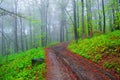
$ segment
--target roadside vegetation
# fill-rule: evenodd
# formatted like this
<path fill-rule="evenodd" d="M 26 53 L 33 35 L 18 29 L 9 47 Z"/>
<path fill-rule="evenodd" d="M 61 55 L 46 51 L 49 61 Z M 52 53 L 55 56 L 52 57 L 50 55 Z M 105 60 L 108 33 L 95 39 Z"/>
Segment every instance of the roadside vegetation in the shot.
<path fill-rule="evenodd" d="M 109 70 L 114 71 L 120 75 L 120 31 L 113 31 L 115 32 L 110 32 L 110 33 L 98 36 L 93 37 L 93 38 L 81 40 L 80 38 L 78 41 L 78 42 L 77 44 L 74 40 L 68 47 L 71 51 L 84 57 L 96 63 L 97 63 L 104 68 L 111 69 Z"/>
<path fill-rule="evenodd" d="M 45 59 L 44 49 L 43 48 L 39 48 L 35 49 L 36 48 L 23 52 L 11 55 L 10 55 L 7 57 L 3 57 L 1 62 L 0 63 L 0 80 L 45 80 L 46 66 L 45 62 L 43 63 L 32 66 L 32 64 L 31 60 L 34 58 L 43 58 Z"/>

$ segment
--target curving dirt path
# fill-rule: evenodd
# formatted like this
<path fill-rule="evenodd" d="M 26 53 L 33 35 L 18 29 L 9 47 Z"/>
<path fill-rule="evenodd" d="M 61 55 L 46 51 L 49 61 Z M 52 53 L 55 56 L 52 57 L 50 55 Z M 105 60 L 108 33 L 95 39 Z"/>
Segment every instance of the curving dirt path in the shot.
<path fill-rule="evenodd" d="M 120 80 L 120 78 L 115 74 L 109 72 L 105 70 L 104 70 L 95 64 L 84 58 L 75 54 L 71 53 L 67 48 L 68 43 L 61 43 L 63 44 L 59 44 L 50 48 L 45 49 L 46 53 L 46 57 L 47 69 L 47 80 Z"/>

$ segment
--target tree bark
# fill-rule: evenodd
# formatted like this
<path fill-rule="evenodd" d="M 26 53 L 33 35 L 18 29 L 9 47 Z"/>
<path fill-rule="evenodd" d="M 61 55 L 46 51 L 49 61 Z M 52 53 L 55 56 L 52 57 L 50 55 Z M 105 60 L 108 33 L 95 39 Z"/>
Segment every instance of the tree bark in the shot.
<path fill-rule="evenodd" d="M 106 31 L 106 20 L 105 13 L 104 0 L 102 0 L 102 4 L 103 12 L 103 33 L 107 32 Z"/>
<path fill-rule="evenodd" d="M 15 38 L 14 48 L 16 53 L 18 52 L 18 41 L 17 30 L 18 32 L 17 23 L 17 16 L 14 16 L 15 20 L 14 32 Z M 15 0 L 15 13 L 17 13 L 17 8 L 18 0 Z"/>
<path fill-rule="evenodd" d="M 76 11 L 76 2 L 77 1 L 73 0 L 73 9 L 74 21 L 74 34 L 76 42 L 78 42 L 78 35 L 77 28 L 77 24 Z"/>
<path fill-rule="evenodd" d="M 98 3 L 98 10 L 99 22 L 98 23 L 99 29 L 102 33 L 102 24 L 101 19 L 102 21 L 101 15 L 99 11 L 100 10 L 99 5 L 99 0 L 97 1 Z"/>
<path fill-rule="evenodd" d="M 20 18 L 21 31 L 21 48 L 23 52 L 24 50 L 24 46 L 23 43 L 24 45 L 23 36 L 23 29 L 22 18 Z"/>
<path fill-rule="evenodd" d="M 88 26 L 88 36 L 91 37 L 93 35 L 92 30 L 92 17 L 91 4 L 91 0 L 86 0 L 86 4 L 87 12 L 87 20 L 88 24 L 87 22 Z"/>
<path fill-rule="evenodd" d="M 3 20 L 4 20 L 2 16 L 2 19 L 1 24 L 2 22 L 1 26 L 1 30 L 2 42 L 1 40 L 2 46 L 2 55 L 4 56 L 6 53 L 5 43 L 4 34 L 4 29 Z"/>
<path fill-rule="evenodd" d="M 82 4 L 82 36 L 83 40 L 85 36 L 85 32 L 84 19 L 84 0 L 81 0 Z"/>

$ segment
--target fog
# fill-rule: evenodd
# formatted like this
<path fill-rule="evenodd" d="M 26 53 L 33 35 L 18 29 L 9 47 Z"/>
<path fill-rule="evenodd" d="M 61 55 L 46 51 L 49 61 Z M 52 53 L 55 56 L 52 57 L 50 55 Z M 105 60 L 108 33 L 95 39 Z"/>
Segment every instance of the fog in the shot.
<path fill-rule="evenodd" d="M 75 37 L 76 33 L 75 35 L 76 30 L 80 39 L 84 35 L 81 33 L 85 32 L 83 33 L 87 36 L 89 36 L 89 28 L 93 30 L 93 32 L 99 30 L 101 25 L 102 30 L 103 28 L 104 24 L 103 20 L 106 16 L 106 26 L 110 26 L 110 24 L 107 24 L 111 20 L 113 24 L 113 19 L 110 19 L 110 15 L 113 18 L 112 13 L 108 15 L 108 14 L 111 10 L 110 4 L 111 5 L 112 3 L 113 5 L 112 0 L 104 0 L 105 10 L 105 15 L 104 17 L 103 14 L 103 5 L 102 0 L 5 0 L 0 0 L 0 53 L 4 55 L 9 54 L 16 52 L 19 52 L 27 50 L 33 48 L 40 47 L 44 47 L 50 44 L 60 42 L 72 41 L 72 40 L 76 39 Z M 89 27 L 88 23 L 89 24 L 92 24 L 92 27 Z M 75 20 L 77 25 L 75 28 Z M 74 6 L 74 1 L 75 1 L 76 6 Z M 83 31 L 83 26 L 86 29 Z M 89 23 L 89 20 L 91 20 L 91 22 Z M 82 3 L 81 1 L 82 1 L 84 2 Z M 109 27 L 106 28 L 109 29 Z M 76 14 L 75 12 L 76 9 Z M 115 13 L 117 12 L 116 10 Z M 105 30 L 108 31 L 110 30 Z M 82 6 L 83 4 L 83 8 Z M 76 19 L 75 17 L 76 15 Z"/>

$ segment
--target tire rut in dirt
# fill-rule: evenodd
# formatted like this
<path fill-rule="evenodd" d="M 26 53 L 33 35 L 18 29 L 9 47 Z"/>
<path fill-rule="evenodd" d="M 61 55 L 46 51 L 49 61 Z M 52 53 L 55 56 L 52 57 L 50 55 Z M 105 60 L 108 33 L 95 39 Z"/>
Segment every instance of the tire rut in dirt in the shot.
<path fill-rule="evenodd" d="M 96 73 L 95 76 L 93 71 L 90 71 L 90 69 L 86 69 L 89 67 L 84 67 L 86 66 L 82 63 L 79 65 L 77 65 L 76 61 L 72 59 L 69 57 L 69 58 L 63 55 L 57 53 L 57 57 L 58 56 L 62 59 L 63 59 L 66 64 L 70 66 L 71 70 L 79 77 L 79 80 L 94 80 L 92 79 L 97 80 L 101 80 L 105 79 L 102 75 L 101 77 L 100 74 Z M 108 80 L 108 78 L 106 79 L 107 80 Z M 65 60 L 66 60 L 66 61 L 65 62 Z M 88 75 L 89 75 L 89 76 L 88 77 Z"/>
<path fill-rule="evenodd" d="M 48 71 L 47 76 L 47 80 L 79 80 L 76 75 L 71 71 L 73 70 L 70 70 L 69 66 L 64 63 L 64 61 L 63 61 L 58 57 L 56 55 L 53 51 L 49 50 L 48 51 L 48 52 L 46 56 L 47 56 L 47 69 Z"/>
<path fill-rule="evenodd" d="M 92 79 L 97 80 L 119 80 L 117 77 L 102 69 L 96 66 L 89 62 L 85 59 L 81 57 L 79 57 L 70 53 L 66 48 L 66 45 L 62 46 L 57 46 L 52 48 L 55 52 L 56 55 L 64 61 L 64 63 L 65 63 L 70 66 L 71 70 L 78 76 L 80 80 L 94 80 Z"/>

